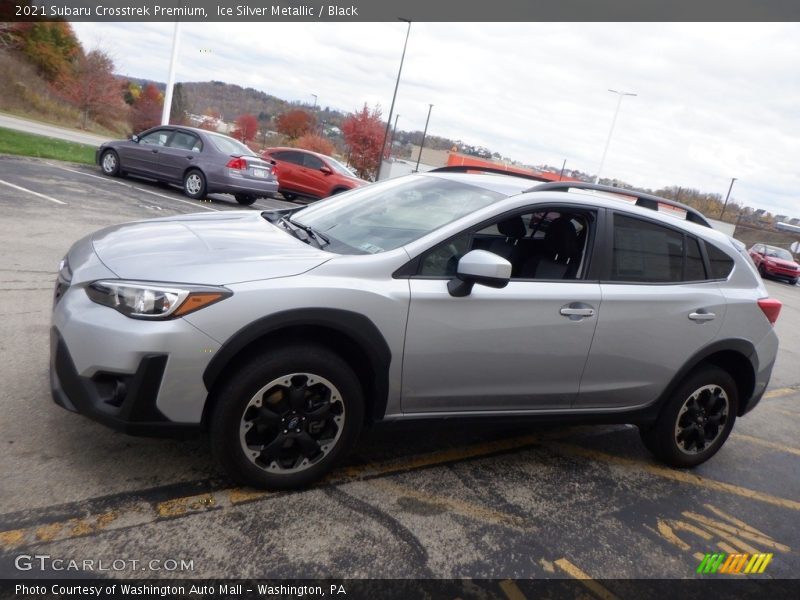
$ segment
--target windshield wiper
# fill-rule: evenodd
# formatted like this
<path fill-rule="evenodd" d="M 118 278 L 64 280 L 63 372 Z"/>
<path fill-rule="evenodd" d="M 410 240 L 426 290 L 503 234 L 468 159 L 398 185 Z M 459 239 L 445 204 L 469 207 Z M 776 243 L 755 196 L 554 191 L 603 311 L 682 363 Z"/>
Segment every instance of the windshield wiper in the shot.
<path fill-rule="evenodd" d="M 318 232 L 311 227 L 291 220 L 291 215 L 302 207 L 288 209 L 278 209 L 262 212 L 262 217 L 274 224 L 280 224 L 297 238 L 304 242 L 309 243 L 314 242 L 319 249 L 330 243 L 330 239 L 322 233 Z"/>
<path fill-rule="evenodd" d="M 323 234 L 315 230 L 311 227 L 294 221 L 292 221 L 290 217 L 283 218 L 290 224 L 295 227 L 299 228 L 310 236 L 314 238 L 317 242 L 320 248 L 323 246 L 322 241 L 326 245 L 330 244 L 330 239 Z"/>

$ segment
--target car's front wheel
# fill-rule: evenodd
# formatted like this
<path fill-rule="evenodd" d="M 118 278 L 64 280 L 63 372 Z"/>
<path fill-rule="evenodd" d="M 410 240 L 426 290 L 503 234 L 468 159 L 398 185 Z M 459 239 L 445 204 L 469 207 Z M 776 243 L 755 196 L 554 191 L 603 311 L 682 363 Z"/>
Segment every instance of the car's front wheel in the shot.
<path fill-rule="evenodd" d="M 670 466 L 685 468 L 699 465 L 713 456 L 722 446 L 731 432 L 736 416 L 738 404 L 737 387 L 729 373 L 718 367 L 709 365 L 697 369 L 678 388 L 669 399 L 652 427 L 639 429 L 644 445 L 659 459 Z"/>
<path fill-rule="evenodd" d="M 364 415 L 363 395 L 358 378 L 348 364 L 335 354 L 324 348 L 315 346 L 289 346 L 256 357 L 230 377 L 216 394 L 211 426 L 212 449 L 224 470 L 241 483 L 261 488 L 282 489 L 305 486 L 322 477 L 354 444 L 360 431 Z"/>
<path fill-rule="evenodd" d="M 201 199 L 205 197 L 206 193 L 206 181 L 203 173 L 198 170 L 194 169 L 186 173 L 183 184 L 185 194 L 189 197 L 195 199 Z"/>
<path fill-rule="evenodd" d="M 120 166 L 119 157 L 116 151 L 110 149 L 104 151 L 101 157 L 101 168 L 104 174 L 115 177 L 120 175 Z"/>
<path fill-rule="evenodd" d="M 257 197 L 253 195 L 243 194 L 236 194 L 235 197 L 236 200 L 239 204 L 247 206 L 252 205 L 256 201 Z"/>

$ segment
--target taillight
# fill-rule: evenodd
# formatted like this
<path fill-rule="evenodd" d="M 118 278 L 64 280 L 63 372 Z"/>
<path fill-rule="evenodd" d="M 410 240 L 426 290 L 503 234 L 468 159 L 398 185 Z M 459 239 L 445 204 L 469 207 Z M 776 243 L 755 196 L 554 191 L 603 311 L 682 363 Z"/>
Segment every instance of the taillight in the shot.
<path fill-rule="evenodd" d="M 239 157 L 237 158 L 232 158 L 226 165 L 226 167 L 235 170 L 247 170 L 247 161 L 243 158 Z"/>
<path fill-rule="evenodd" d="M 778 300 L 773 298 L 763 298 L 758 300 L 758 304 L 761 309 L 770 323 L 774 325 L 780 313 L 783 304 Z"/>

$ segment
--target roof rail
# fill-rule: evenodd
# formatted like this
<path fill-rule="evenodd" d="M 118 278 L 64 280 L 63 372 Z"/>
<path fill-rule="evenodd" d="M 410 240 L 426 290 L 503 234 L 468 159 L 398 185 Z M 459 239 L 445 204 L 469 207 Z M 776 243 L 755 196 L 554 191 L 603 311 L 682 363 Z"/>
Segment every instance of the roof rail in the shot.
<path fill-rule="evenodd" d="M 440 172 L 466 172 L 475 171 L 512 176 L 542 182 L 548 182 L 550 180 L 531 174 L 520 173 L 503 169 L 493 167 L 473 165 L 452 165 L 431 169 L 428 173 Z"/>
<path fill-rule="evenodd" d="M 636 198 L 636 205 L 658 211 L 658 205 L 662 204 L 685 211 L 687 220 L 710 228 L 712 227 L 704 215 L 695 209 L 677 201 L 634 190 L 593 183 L 577 181 L 562 181 L 545 183 L 529 188 L 524 192 L 555 191 L 567 191 L 571 189 L 580 189 L 602 191 Z"/>

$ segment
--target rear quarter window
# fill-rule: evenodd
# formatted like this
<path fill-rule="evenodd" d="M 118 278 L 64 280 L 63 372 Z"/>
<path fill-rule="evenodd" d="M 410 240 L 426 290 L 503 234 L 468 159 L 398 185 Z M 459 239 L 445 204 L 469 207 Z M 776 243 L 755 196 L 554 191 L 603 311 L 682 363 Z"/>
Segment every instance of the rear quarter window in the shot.
<path fill-rule="evenodd" d="M 706 242 L 706 250 L 708 255 L 710 268 L 710 277 L 713 279 L 727 279 L 733 269 L 734 261 L 724 252 L 714 245 Z"/>

